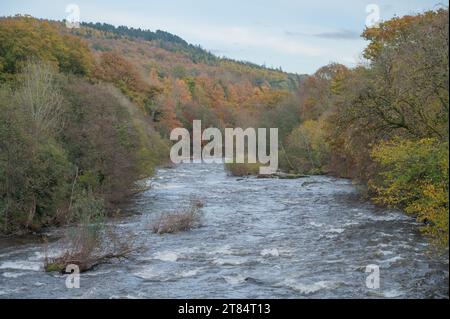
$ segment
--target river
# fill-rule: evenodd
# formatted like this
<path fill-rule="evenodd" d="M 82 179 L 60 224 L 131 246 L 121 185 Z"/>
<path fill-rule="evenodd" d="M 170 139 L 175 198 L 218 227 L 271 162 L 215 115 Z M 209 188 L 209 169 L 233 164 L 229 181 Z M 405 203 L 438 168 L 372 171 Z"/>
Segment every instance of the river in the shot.
<path fill-rule="evenodd" d="M 80 289 L 67 289 L 65 285 L 66 275 L 43 272 L 43 247 L 33 238 L 2 239 L 0 245 L 0 298 L 449 298 L 448 254 L 436 254 L 419 230 L 419 224 L 412 218 L 398 211 L 382 209 L 359 199 L 355 186 L 348 180 L 322 176 L 315 176 L 291 180 L 229 177 L 221 164 L 183 164 L 171 169 L 160 169 L 155 177 L 147 181 L 153 187 L 131 199 L 127 209 L 138 213 L 116 221 L 115 227 L 124 234 L 135 234 L 145 248 L 131 255 L 128 259 L 98 266 L 94 270 L 81 274 Z M 152 233 L 149 225 L 157 214 L 174 210 L 184 205 L 191 196 L 202 198 L 205 205 L 202 209 L 202 227 L 184 233 L 160 235 Z M 378 265 L 380 288 L 374 289 L 366 287 L 366 278 L 371 274 L 365 272 L 367 265 Z M 48 234 L 56 236 L 60 230 L 50 230 Z"/>

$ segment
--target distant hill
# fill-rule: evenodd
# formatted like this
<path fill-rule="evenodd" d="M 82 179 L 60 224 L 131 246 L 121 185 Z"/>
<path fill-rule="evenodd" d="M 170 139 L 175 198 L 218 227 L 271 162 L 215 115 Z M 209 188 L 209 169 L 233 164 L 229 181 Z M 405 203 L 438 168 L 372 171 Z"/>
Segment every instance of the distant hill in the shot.
<path fill-rule="evenodd" d="M 284 72 L 280 69 L 269 68 L 251 63 L 216 56 L 201 47 L 190 44 L 178 36 L 160 30 L 152 31 L 100 23 L 81 23 L 80 28 L 67 28 L 64 21 L 53 21 L 26 16 L 0 17 L 0 82 L 11 82 L 30 59 L 37 59 L 55 65 L 60 72 L 84 77 L 94 82 L 99 81 L 113 84 L 117 87 L 149 116 L 162 136 L 167 136 L 172 128 L 182 126 L 189 128 L 193 119 L 200 119 L 207 125 L 221 128 L 237 126 L 270 126 L 274 120 L 289 128 L 298 121 L 298 102 L 296 98 L 301 84 L 307 76 Z"/>
<path fill-rule="evenodd" d="M 270 68 L 246 61 L 238 61 L 231 59 L 222 57 L 218 57 L 200 46 L 191 44 L 178 36 L 162 30 L 157 30 L 154 32 L 149 30 L 124 26 L 116 26 L 105 23 L 90 23 L 84 22 L 80 25 L 86 29 L 92 29 L 104 32 L 103 37 L 111 39 L 112 38 L 117 40 L 122 38 L 148 41 L 153 43 L 157 43 L 160 48 L 175 53 L 181 52 L 190 58 L 191 62 L 195 64 L 205 64 L 211 66 L 218 66 L 230 64 L 240 65 L 243 70 L 259 70 L 261 74 L 259 79 L 255 79 L 255 85 L 262 84 L 265 80 L 272 87 L 277 89 L 286 88 L 293 90 L 297 89 L 300 83 L 306 76 L 292 73 L 286 73 L 279 69 Z M 102 46 L 94 45 L 94 49 L 102 50 Z M 85 36 L 90 37 L 90 33 L 86 31 Z"/>

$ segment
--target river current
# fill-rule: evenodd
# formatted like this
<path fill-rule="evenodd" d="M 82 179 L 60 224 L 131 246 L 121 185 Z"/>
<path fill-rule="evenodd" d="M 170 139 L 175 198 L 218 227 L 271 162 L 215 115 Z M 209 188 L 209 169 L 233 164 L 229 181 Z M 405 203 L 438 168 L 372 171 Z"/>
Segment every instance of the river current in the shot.
<path fill-rule="evenodd" d="M 146 181 L 151 187 L 130 200 L 127 210 L 137 213 L 113 222 L 119 233 L 135 235 L 144 248 L 125 259 L 98 266 L 94 270 L 81 274 L 80 289 L 67 289 L 65 283 L 66 275 L 43 272 L 43 247 L 33 239 L 0 239 L 0 298 L 449 298 L 448 254 L 437 254 L 419 230 L 419 225 L 413 218 L 398 211 L 379 208 L 359 198 L 356 188 L 349 180 L 318 176 L 290 180 L 280 179 L 239 178 L 228 176 L 221 164 L 182 164 L 170 169 L 160 169 L 155 177 Z M 185 207 L 191 197 L 201 198 L 205 205 L 202 209 L 202 226 L 185 233 L 158 235 L 153 233 L 150 226 L 156 215 Z M 368 288 L 366 268 L 369 264 L 379 267 L 379 289 Z M 49 253 L 58 246 L 57 241 L 50 244 Z M 49 235 L 57 236 L 58 230 L 52 230 Z"/>

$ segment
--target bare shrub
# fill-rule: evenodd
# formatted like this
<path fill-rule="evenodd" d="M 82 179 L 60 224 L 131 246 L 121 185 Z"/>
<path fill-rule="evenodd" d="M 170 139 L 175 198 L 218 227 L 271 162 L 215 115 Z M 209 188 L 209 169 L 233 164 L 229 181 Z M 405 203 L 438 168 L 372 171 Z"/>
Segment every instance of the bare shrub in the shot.
<path fill-rule="evenodd" d="M 188 208 L 178 212 L 162 214 L 151 226 L 153 232 L 157 234 L 162 234 L 169 233 L 171 234 L 186 231 L 188 231 L 201 225 L 201 214 L 200 209 L 204 206 L 203 202 L 199 199 L 191 200 L 190 205 Z"/>
<path fill-rule="evenodd" d="M 203 208 L 204 206 L 204 202 L 201 198 L 193 197 L 192 197 L 190 202 L 191 204 L 191 206 L 193 206 L 199 209 Z"/>
<path fill-rule="evenodd" d="M 71 264 L 76 264 L 79 268 L 81 273 L 90 270 L 98 265 L 106 263 L 114 259 L 126 258 L 132 252 L 137 249 L 134 240 L 131 236 L 124 237 L 117 234 L 112 228 L 103 226 L 93 225 L 81 225 L 66 232 L 65 237 L 60 242 L 64 253 L 56 257 L 48 258 L 46 247 L 45 250 L 44 269 L 49 272 L 56 271 L 64 273 L 67 266 Z"/>

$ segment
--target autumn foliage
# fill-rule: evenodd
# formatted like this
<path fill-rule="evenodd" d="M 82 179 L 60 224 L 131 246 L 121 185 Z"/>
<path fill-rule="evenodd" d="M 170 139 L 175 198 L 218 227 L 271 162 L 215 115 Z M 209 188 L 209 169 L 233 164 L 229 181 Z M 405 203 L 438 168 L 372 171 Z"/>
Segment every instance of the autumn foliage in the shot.
<path fill-rule="evenodd" d="M 70 34 L 60 34 L 55 24 L 45 20 L 40 20 L 25 16 L 18 16 L 11 18 L 0 18 L 0 80 L 10 79 L 12 75 L 17 73 L 28 59 L 33 58 L 40 60 L 44 60 L 54 65 L 62 72 L 72 73 L 85 76 L 88 75 L 93 64 L 93 60 L 87 44 L 78 37 Z"/>
<path fill-rule="evenodd" d="M 366 186 L 366 194 L 379 204 L 404 210 L 426 223 L 424 230 L 444 246 L 448 245 L 448 109 L 449 102 L 448 29 L 448 9 L 441 9 L 412 16 L 396 17 L 364 31 L 362 35 L 368 42 L 364 63 L 353 68 L 334 63 L 325 66 L 309 76 L 286 73 L 281 70 L 218 57 L 167 32 L 143 30 L 98 23 L 84 23 L 80 29 L 68 30 L 62 23 L 21 16 L 0 18 L 0 146 L 0 226 L 5 233 L 56 223 L 68 216 L 81 194 L 89 194 L 93 206 L 99 199 L 107 208 L 127 196 L 135 180 L 150 174 L 169 152 L 167 138 L 173 128 L 181 126 L 191 129 L 193 119 L 202 120 L 203 127 L 275 127 L 279 128 L 280 164 L 282 169 L 307 174 L 330 174 L 353 179 Z M 236 168 L 242 175 L 251 174 L 253 170 Z M 47 92 L 41 97 L 29 88 Z M 45 115 L 49 108 L 55 110 L 49 118 Z"/>
<path fill-rule="evenodd" d="M 444 246 L 448 245 L 448 125 L 449 86 L 448 45 L 448 10 L 441 9 L 413 16 L 398 17 L 364 31 L 363 36 L 370 42 L 364 53 L 369 63 L 351 69 L 335 64 L 322 68 L 305 80 L 300 86 L 300 127 L 291 132 L 286 142 L 286 152 L 291 164 L 298 170 L 305 172 L 327 172 L 340 176 L 352 178 L 368 186 L 367 192 L 377 203 L 394 208 L 403 209 L 425 223 L 424 231 Z"/>

